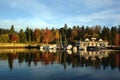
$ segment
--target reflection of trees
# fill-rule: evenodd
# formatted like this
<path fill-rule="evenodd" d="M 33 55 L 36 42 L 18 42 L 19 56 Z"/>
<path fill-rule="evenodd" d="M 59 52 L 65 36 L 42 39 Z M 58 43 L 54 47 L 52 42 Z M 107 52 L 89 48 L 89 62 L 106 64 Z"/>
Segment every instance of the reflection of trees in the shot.
<path fill-rule="evenodd" d="M 25 58 L 25 62 L 27 62 L 29 67 L 31 66 L 31 63 L 33 59 L 33 55 L 30 51 L 30 53 L 26 53 Z"/>
<path fill-rule="evenodd" d="M 23 54 L 25 53 L 19 53 L 19 58 L 18 56 L 19 62 L 20 63 L 21 63 L 25 60 L 26 63 L 28 63 L 28 66 L 31 66 L 31 62 L 34 62 L 35 65 L 37 65 L 37 62 L 42 62 L 44 66 L 45 65 L 57 63 L 59 63 L 59 56 L 58 56 L 56 52 L 56 54 L 48 52 L 40 53 L 42 52 L 30 52 L 28 53 Z"/>
<path fill-rule="evenodd" d="M 24 53 L 19 53 L 18 60 L 18 61 L 20 65 L 24 60 L 25 56 Z"/>
<path fill-rule="evenodd" d="M 9 53 L 7 54 L 9 67 L 12 71 L 13 67 L 13 63 L 14 59 L 18 58 L 18 62 L 21 66 L 23 62 L 26 62 L 30 68 L 32 61 L 37 67 L 38 63 L 38 62 L 42 62 L 42 65 L 55 64 L 61 64 L 64 68 L 65 69 L 69 66 L 73 67 L 71 68 L 82 67 L 87 67 L 91 66 L 97 68 L 95 69 L 99 69 L 101 68 L 105 69 L 110 66 L 112 70 L 113 69 L 116 69 L 117 67 L 120 72 L 120 53 L 109 53 L 109 56 L 107 57 L 100 58 L 96 56 L 93 59 L 93 56 L 89 57 L 87 57 L 87 58 L 78 54 L 66 54 L 68 53 L 61 51 L 59 51 L 55 53 L 45 52 L 30 52 L 16 53 L 18 54 L 14 53 Z M 0 54 L 0 57 L 2 60 L 1 56 L 6 59 L 6 54 Z"/>
<path fill-rule="evenodd" d="M 37 66 L 37 62 L 41 60 L 40 59 L 39 53 L 34 53 L 33 56 L 33 61 L 36 66 Z"/>
<path fill-rule="evenodd" d="M 120 65 L 119 63 L 118 69 L 120 72 Z"/>
<path fill-rule="evenodd" d="M 61 58 L 60 56 L 61 60 L 60 63 L 61 61 L 60 65 L 61 63 L 64 67 L 65 70 L 67 66 L 66 63 L 66 55 L 63 51 L 61 54 Z"/>
<path fill-rule="evenodd" d="M 12 71 L 13 67 L 13 60 L 17 58 L 17 56 L 19 55 L 15 54 L 8 53 L 8 61 L 9 67 Z"/>
<path fill-rule="evenodd" d="M 109 56 L 109 61 L 111 69 L 115 69 L 116 68 L 115 61 L 115 55 L 113 54 Z"/>
<path fill-rule="evenodd" d="M 42 60 L 43 64 L 47 65 L 48 64 L 53 61 L 52 60 L 51 57 L 54 55 L 52 55 L 48 52 L 44 52 L 46 53 L 42 54 L 43 59 Z"/>
<path fill-rule="evenodd" d="M 8 54 L 8 61 L 9 67 L 12 71 L 13 65 L 13 59 L 11 54 Z"/>
<path fill-rule="evenodd" d="M 0 60 L 7 60 L 7 56 L 8 57 L 6 53 L 0 53 Z"/>
<path fill-rule="evenodd" d="M 79 66 L 80 58 L 78 55 L 74 55 L 74 53 L 71 58 L 72 58 L 72 65 L 73 69 L 74 67 L 78 67 Z"/>
<path fill-rule="evenodd" d="M 109 58 L 103 58 L 101 64 L 102 62 L 103 68 L 104 69 L 106 69 L 107 66 L 108 68 L 109 64 Z"/>
<path fill-rule="evenodd" d="M 119 52 L 115 55 L 116 59 L 116 67 L 117 65 L 119 72 L 120 70 L 120 52 Z"/>
<path fill-rule="evenodd" d="M 116 53 L 113 53 L 109 54 L 109 57 L 105 58 L 102 59 L 102 64 L 104 69 L 107 69 L 105 68 L 110 66 L 112 70 L 113 69 L 118 68 L 119 70 L 120 60 L 120 54 L 118 53 L 114 54 Z"/>

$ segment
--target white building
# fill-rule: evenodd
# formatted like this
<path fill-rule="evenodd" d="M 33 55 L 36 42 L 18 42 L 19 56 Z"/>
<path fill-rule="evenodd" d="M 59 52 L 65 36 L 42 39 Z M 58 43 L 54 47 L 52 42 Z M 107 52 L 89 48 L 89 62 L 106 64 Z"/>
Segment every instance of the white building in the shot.
<path fill-rule="evenodd" d="M 80 48 L 85 49 L 83 50 L 87 50 L 87 47 L 93 47 L 104 48 L 108 46 L 108 42 L 104 41 L 101 39 L 100 38 L 97 42 L 96 39 L 97 38 L 91 38 L 91 40 L 87 38 L 86 37 L 85 41 L 81 41 L 79 42 L 80 44 Z"/>

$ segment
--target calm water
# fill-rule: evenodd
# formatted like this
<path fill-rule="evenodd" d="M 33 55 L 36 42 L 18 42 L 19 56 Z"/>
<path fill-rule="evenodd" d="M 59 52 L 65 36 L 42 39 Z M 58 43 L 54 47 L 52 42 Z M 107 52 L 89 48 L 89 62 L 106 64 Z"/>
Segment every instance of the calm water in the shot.
<path fill-rule="evenodd" d="M 101 51 L 95 52 L 82 52 L 72 53 L 71 55 L 71 51 L 66 51 L 68 52 L 63 51 L 51 52 L 42 52 L 35 50 L 0 50 L 0 80 L 120 80 L 120 52 Z"/>

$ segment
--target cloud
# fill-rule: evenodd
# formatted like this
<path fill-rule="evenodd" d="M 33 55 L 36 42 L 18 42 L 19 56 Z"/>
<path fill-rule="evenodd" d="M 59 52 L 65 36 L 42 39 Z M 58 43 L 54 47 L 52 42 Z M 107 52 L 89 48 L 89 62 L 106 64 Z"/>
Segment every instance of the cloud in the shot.
<path fill-rule="evenodd" d="M 39 16 L 44 18 L 48 18 L 48 19 L 52 17 L 50 17 L 51 15 L 51 11 L 48 6 L 45 5 L 38 0 L 2 0 L 1 3 L 3 5 L 6 7 L 8 7 L 10 9 L 17 10 L 15 11 L 20 10 L 22 12 L 24 12 L 30 14 L 31 14 L 32 17 L 39 17 Z"/>
<path fill-rule="evenodd" d="M 115 15 L 115 12 L 116 10 L 109 9 L 111 10 L 101 11 L 95 12 L 91 14 L 87 15 L 83 16 L 85 15 L 76 15 L 65 19 L 66 22 L 71 24 L 74 25 L 78 25 L 76 24 L 82 25 L 86 25 L 90 26 L 99 25 L 107 26 L 111 26 L 115 24 L 119 24 L 120 22 L 120 14 L 116 13 Z"/>
<path fill-rule="evenodd" d="M 39 27 L 48 27 L 46 26 L 59 28 L 62 27 L 66 22 L 69 26 L 78 25 L 88 25 L 88 26 L 100 24 L 101 25 L 108 25 L 119 24 L 120 22 L 120 13 L 119 8 L 120 2 L 117 0 L 103 0 L 105 1 L 99 0 L 46 0 L 48 1 L 44 0 L 1 0 L 0 6 L 5 7 L 5 11 L 1 12 L 2 13 L 0 17 L 2 17 L 0 20 L 0 26 L 8 26 L 8 27 L 12 24 L 19 27 L 16 28 L 22 28 L 20 27 L 26 28 L 26 26 L 30 26 L 34 28 L 38 26 Z M 114 5 L 116 6 L 113 6 Z"/>
<path fill-rule="evenodd" d="M 101 0 L 83 0 L 85 5 L 90 9 L 94 9 L 105 8 L 110 8 L 108 7 L 113 6 L 114 2 L 114 0 L 103 0 L 105 1 Z"/>
<path fill-rule="evenodd" d="M 71 16 L 63 18 L 51 19 L 43 19 L 39 17 L 38 19 L 38 17 L 34 18 L 21 18 L 13 20 L 0 20 L 1 24 L 0 22 L 0 26 L 8 26 L 5 28 L 10 28 L 10 27 L 12 24 L 16 26 L 14 27 L 18 30 L 21 29 L 21 28 L 25 30 L 27 26 L 31 27 L 32 29 L 39 28 L 46 28 L 46 27 L 50 28 L 54 27 L 58 28 L 63 27 L 66 22 L 70 28 L 71 27 L 75 25 L 83 25 L 88 26 L 86 25 L 91 26 L 97 25 L 106 26 L 110 26 L 110 27 L 114 25 L 119 25 L 120 21 L 120 14 L 115 12 L 117 11 L 115 10 L 110 9 L 105 11 L 104 10 L 102 11 L 95 12 L 91 14 L 87 15 L 81 15 L 83 14 Z"/>
<path fill-rule="evenodd" d="M 42 20 L 43 19 L 36 18 L 32 19 L 20 18 L 21 19 L 11 20 L 0 20 L 1 24 L 0 22 L 0 26 L 2 26 L 6 28 L 7 29 L 8 29 L 12 26 L 10 25 L 14 25 L 16 30 L 19 31 L 20 29 L 24 29 L 25 31 L 26 27 L 29 27 L 33 29 L 37 28 L 41 28 L 39 29 L 43 28 L 43 29 L 47 27 L 50 28 L 52 28 L 54 25 L 55 27 L 55 25 Z"/>

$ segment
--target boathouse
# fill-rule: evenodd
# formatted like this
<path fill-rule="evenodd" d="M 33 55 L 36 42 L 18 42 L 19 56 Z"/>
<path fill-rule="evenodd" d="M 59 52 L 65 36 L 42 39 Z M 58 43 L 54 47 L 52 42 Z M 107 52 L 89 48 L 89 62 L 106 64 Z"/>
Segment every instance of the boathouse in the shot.
<path fill-rule="evenodd" d="M 87 50 L 88 47 L 101 48 L 102 48 L 108 47 L 108 42 L 106 41 L 101 40 L 103 39 L 95 40 L 97 39 L 93 37 L 93 38 L 90 39 L 86 38 L 85 41 L 81 41 L 79 42 L 80 44 L 80 48 L 85 49 L 83 50 Z"/>

